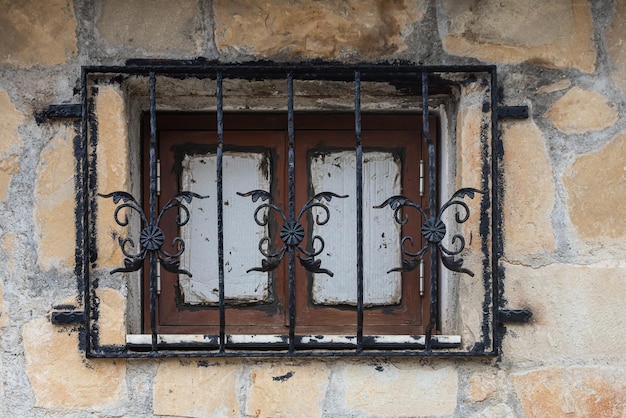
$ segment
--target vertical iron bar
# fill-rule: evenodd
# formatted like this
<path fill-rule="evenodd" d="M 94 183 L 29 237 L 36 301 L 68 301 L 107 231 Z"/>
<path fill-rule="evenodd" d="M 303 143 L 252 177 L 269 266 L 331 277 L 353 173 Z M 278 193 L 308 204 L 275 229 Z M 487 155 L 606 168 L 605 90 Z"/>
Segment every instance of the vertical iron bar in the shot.
<path fill-rule="evenodd" d="M 76 158 L 77 176 L 80 176 L 80 190 L 76 207 L 76 221 L 80 228 L 77 228 L 77 241 L 78 247 L 76 251 L 76 262 L 80 269 L 77 273 L 81 275 L 84 287 L 83 291 L 83 295 L 85 326 L 85 342 L 87 357 L 91 351 L 91 302 L 90 297 L 91 285 L 89 275 L 89 217 L 87 200 L 89 194 L 88 190 L 89 178 L 88 140 L 87 83 L 87 72 L 85 68 L 81 68 L 81 73 L 81 118 L 81 127 L 80 144 L 78 144 Z"/>
<path fill-rule="evenodd" d="M 429 175 L 429 216 L 433 221 L 437 215 L 437 194 L 436 159 L 434 141 L 430 134 L 429 115 L 429 102 L 428 81 L 429 73 L 425 71 L 422 74 L 422 96 L 423 118 L 423 132 L 427 141 L 428 151 Z M 431 352 L 432 334 L 436 324 L 438 288 L 437 283 L 437 262 L 438 258 L 437 247 L 435 243 L 429 241 L 430 271 L 430 307 L 429 322 L 426 329 L 425 342 L 425 351 Z"/>
<path fill-rule="evenodd" d="M 503 291 L 503 277 L 501 277 L 502 272 L 499 264 L 499 260 L 503 253 L 502 220 L 502 204 L 501 187 L 503 187 L 501 175 L 501 166 L 504 152 L 503 145 L 500 139 L 498 127 L 498 93 L 497 70 L 494 66 L 490 72 L 491 78 L 491 175 L 492 202 L 493 205 L 491 217 L 492 255 L 491 275 L 492 279 L 492 325 L 493 347 L 492 351 L 499 355 L 501 354 L 502 334 L 498 331 L 497 317 L 501 302 L 500 296 Z"/>
<path fill-rule="evenodd" d="M 222 72 L 218 70 L 216 79 L 217 87 L 217 138 L 218 142 L 217 147 L 217 216 L 218 250 L 219 299 L 219 330 L 220 352 L 224 352 L 225 346 L 225 311 L 224 256 L 223 214 L 223 119 L 223 100 L 222 77 Z"/>
<path fill-rule="evenodd" d="M 361 76 L 360 71 L 356 70 L 354 74 L 355 90 L 355 113 L 356 167 L 356 198 L 357 214 L 356 218 L 357 226 L 356 238 L 357 250 L 357 352 L 361 352 L 363 348 L 363 322 L 364 312 L 363 299 L 363 157 L 361 131 Z"/>
<path fill-rule="evenodd" d="M 156 148 L 156 76 L 154 71 L 149 74 L 150 78 L 149 81 L 150 133 L 149 156 L 149 190 L 149 219 L 150 225 L 156 225 L 156 207 L 157 203 L 156 198 L 157 167 Z M 151 351 L 157 352 L 156 312 L 156 255 L 154 251 L 150 251 L 149 264 L 150 296 L 150 323 L 152 336 Z"/>
<path fill-rule="evenodd" d="M 293 75 L 290 71 L 287 76 L 288 110 L 288 205 L 288 218 L 291 222 L 295 220 L 295 178 L 294 123 L 293 94 Z M 289 353 L 294 352 L 295 344 L 295 250 L 293 245 L 288 246 L 289 257 L 288 264 L 288 271 L 289 311 Z"/>

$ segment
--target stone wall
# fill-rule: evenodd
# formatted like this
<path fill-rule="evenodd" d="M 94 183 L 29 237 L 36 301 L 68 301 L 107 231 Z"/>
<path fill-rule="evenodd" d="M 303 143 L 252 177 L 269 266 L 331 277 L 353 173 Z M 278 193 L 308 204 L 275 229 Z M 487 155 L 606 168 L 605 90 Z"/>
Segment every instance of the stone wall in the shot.
<path fill-rule="evenodd" d="M 147 1 L 0 0 L 0 349 L 0 417 L 231 416 L 271 417 L 320 416 L 346 417 L 359 416 L 626 416 L 626 302 L 626 219 L 624 208 L 626 201 L 626 25 L 626 0 L 482 1 L 424 0 L 406 1 L 221 0 Z M 505 298 L 511 308 L 529 308 L 534 314 L 530 325 L 507 325 L 502 358 L 494 361 L 429 359 L 227 360 L 90 360 L 79 347 L 80 329 L 52 325 L 48 317 L 52 305 L 79 303 L 74 267 L 74 183 L 73 160 L 74 123 L 60 121 L 37 124 L 33 115 L 52 103 L 77 103 L 80 65 L 123 64 L 129 58 L 193 58 L 198 56 L 230 62 L 261 59 L 283 61 L 314 59 L 374 62 L 399 59 L 424 64 L 497 63 L 504 104 L 530 106 L 530 119 L 502 123 L 505 158 Z M 100 338 L 116 343 L 123 332 L 124 294 L 105 288 L 99 291 L 102 315 L 110 319 Z M 128 134 L 121 107 L 109 106 L 111 111 L 101 129 L 110 129 L 110 144 L 101 144 L 103 159 L 110 155 L 108 172 L 126 172 L 127 160 L 116 158 L 115 139 Z M 100 266 L 118 266 L 120 254 L 104 249 Z M 114 91 L 100 96 L 100 100 L 119 101 Z"/>

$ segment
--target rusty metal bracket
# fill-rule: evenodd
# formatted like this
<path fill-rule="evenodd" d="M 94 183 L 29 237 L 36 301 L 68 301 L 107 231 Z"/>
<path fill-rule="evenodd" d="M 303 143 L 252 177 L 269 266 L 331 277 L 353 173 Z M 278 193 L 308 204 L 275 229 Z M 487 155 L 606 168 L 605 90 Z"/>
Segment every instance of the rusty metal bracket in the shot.
<path fill-rule="evenodd" d="M 497 111 L 498 119 L 527 119 L 529 116 L 529 111 L 528 106 L 498 106 Z"/>
<path fill-rule="evenodd" d="M 528 106 L 498 106 L 498 119 L 528 119 Z"/>
<path fill-rule="evenodd" d="M 83 324 L 85 320 L 85 315 L 84 311 L 53 311 L 51 315 L 51 323 L 55 325 L 76 325 Z"/>
<path fill-rule="evenodd" d="M 77 119 L 81 118 L 82 114 L 82 108 L 81 104 L 55 104 L 53 105 L 49 105 L 48 108 L 40 112 L 35 113 L 35 118 L 38 123 L 42 123 L 47 120 L 56 119 Z"/>
<path fill-rule="evenodd" d="M 499 315 L 499 319 L 501 323 L 528 323 L 532 316 L 532 311 L 524 309 L 520 310 L 510 310 L 502 309 L 498 311 Z"/>

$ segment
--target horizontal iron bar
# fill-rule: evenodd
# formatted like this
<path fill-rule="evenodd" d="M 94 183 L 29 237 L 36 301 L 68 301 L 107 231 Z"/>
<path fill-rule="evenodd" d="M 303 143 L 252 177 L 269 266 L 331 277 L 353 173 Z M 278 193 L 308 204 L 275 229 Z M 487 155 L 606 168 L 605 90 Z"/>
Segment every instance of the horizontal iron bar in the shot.
<path fill-rule="evenodd" d="M 461 351 L 452 351 L 398 350 L 394 351 L 382 350 L 365 350 L 358 352 L 352 350 L 346 351 L 335 350 L 319 351 L 295 351 L 291 353 L 284 351 L 226 351 L 222 352 L 216 351 L 159 351 L 155 352 L 145 351 L 141 352 L 137 351 L 133 352 L 125 351 L 118 346 L 106 346 L 97 351 L 86 351 L 87 358 L 188 358 L 227 357 L 258 358 L 303 357 L 311 358 L 320 357 L 418 357 L 441 358 L 493 358 L 499 356 L 496 351 L 475 352 Z"/>
<path fill-rule="evenodd" d="M 41 123 L 47 120 L 54 119 L 76 119 L 81 118 L 82 114 L 82 109 L 81 104 L 55 104 L 47 106 L 49 107 L 42 111 L 35 114 L 35 118 L 37 123 Z"/>
<path fill-rule="evenodd" d="M 529 111 L 528 106 L 498 106 L 498 119 L 527 119 L 529 116 Z"/>
<path fill-rule="evenodd" d="M 499 316 L 500 322 L 505 323 L 525 323 L 529 322 L 532 316 L 532 311 L 524 309 L 522 310 L 503 310 L 499 310 Z"/>
<path fill-rule="evenodd" d="M 292 72 L 294 78 L 311 77 L 334 79 L 342 80 L 347 79 L 352 80 L 354 71 L 359 69 L 365 77 L 369 73 L 396 76 L 400 73 L 419 74 L 423 72 L 435 73 L 462 72 L 466 73 L 483 72 L 494 73 L 497 67 L 491 65 L 418 65 L 403 63 L 381 63 L 377 64 L 367 63 L 346 64 L 330 62 L 270 63 L 269 62 L 225 63 L 189 60 L 185 61 L 153 60 L 132 60 L 125 66 L 88 66 L 82 67 L 86 74 L 95 73 L 147 74 L 153 71 L 158 74 L 208 74 L 212 72 L 221 71 L 225 77 L 248 77 L 258 79 L 277 78 L 275 79 L 285 78 L 286 72 Z"/>
<path fill-rule="evenodd" d="M 54 311 L 51 315 L 51 323 L 55 325 L 74 325 L 83 324 L 85 321 L 85 316 L 84 311 Z"/>

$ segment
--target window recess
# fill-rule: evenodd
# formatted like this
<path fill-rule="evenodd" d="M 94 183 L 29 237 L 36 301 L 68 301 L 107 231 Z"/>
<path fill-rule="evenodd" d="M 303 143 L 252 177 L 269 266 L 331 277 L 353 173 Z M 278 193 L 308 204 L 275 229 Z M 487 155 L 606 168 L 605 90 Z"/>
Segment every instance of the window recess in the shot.
<path fill-rule="evenodd" d="M 417 66 L 404 64 L 348 65 L 329 63 L 276 64 L 262 63 L 235 64 L 138 60 L 119 67 L 82 67 L 82 142 L 77 143 L 78 276 L 84 290 L 86 352 L 89 357 L 242 356 L 493 356 L 499 354 L 504 319 L 528 316 L 508 314 L 502 307 L 501 169 L 498 114 L 510 109 L 496 106 L 497 79 L 495 66 Z M 126 296 L 126 312 L 122 313 L 127 331 L 125 341 L 108 340 L 102 331 L 112 315 L 97 295 L 101 288 L 114 288 Z"/>

